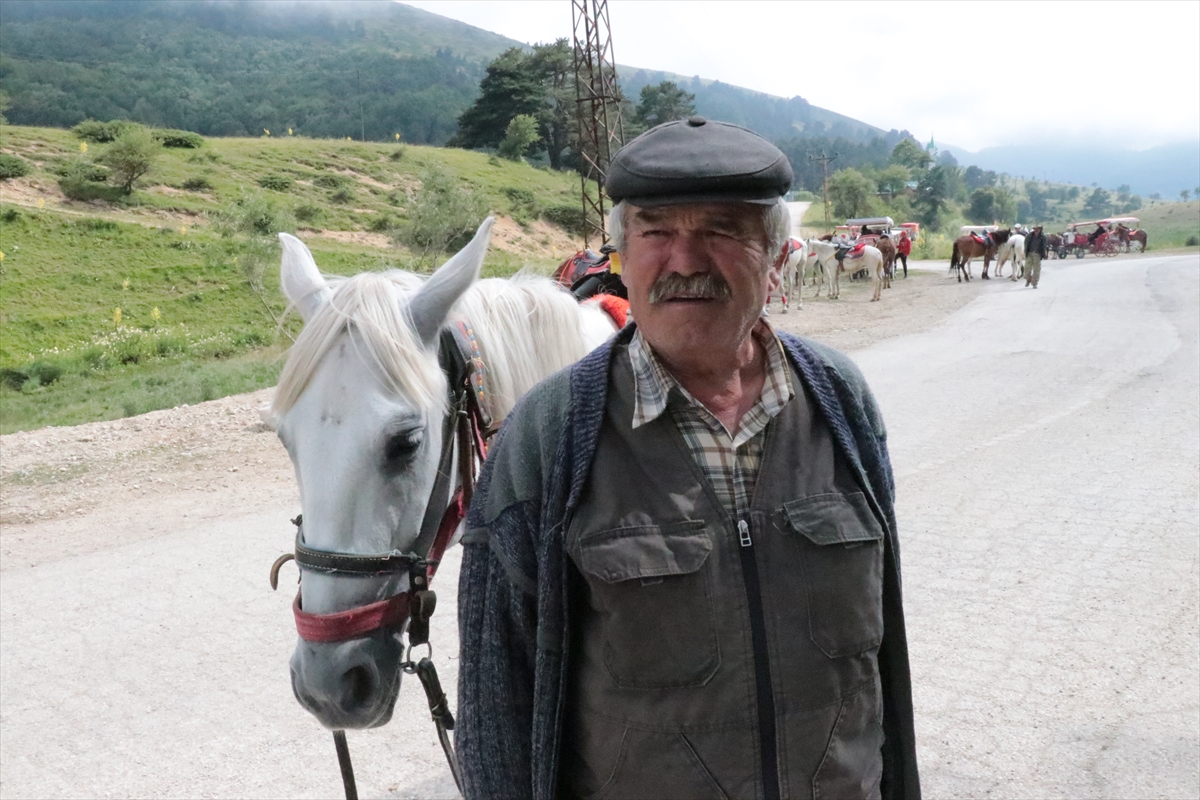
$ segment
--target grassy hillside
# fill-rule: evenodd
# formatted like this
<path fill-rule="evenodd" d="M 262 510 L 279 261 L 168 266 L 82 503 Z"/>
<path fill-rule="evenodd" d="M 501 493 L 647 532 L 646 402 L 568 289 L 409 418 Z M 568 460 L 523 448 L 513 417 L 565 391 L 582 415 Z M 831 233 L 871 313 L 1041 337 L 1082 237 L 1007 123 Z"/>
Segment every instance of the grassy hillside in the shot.
<path fill-rule="evenodd" d="M 271 136 L 258 139 L 208 139 L 200 149 L 162 149 L 155 166 L 128 199 L 118 203 L 69 201 L 58 189 L 57 167 L 80 156 L 80 141 L 67 130 L 5 126 L 0 131 L 0 152 L 24 158 L 32 173 L 0 184 L 0 432 L 117 417 L 272 385 L 296 321 L 276 325 L 286 305 L 278 289 L 278 250 L 272 242 L 260 292 L 253 291 L 245 268 L 251 253 L 221 234 L 215 221 L 240 202 L 274 209 L 281 217 L 302 220 L 295 225 L 326 273 L 349 274 L 369 269 L 422 267 L 417 256 L 392 241 L 389 234 L 406 222 L 406 212 L 429 170 L 438 170 L 499 216 L 484 274 L 507 275 L 526 265 L 545 271 L 579 246 L 572 235 L 538 217 L 541 210 L 555 207 L 578 208 L 578 178 L 461 150 Z M 90 144 L 87 158 L 99 154 L 105 146 Z M 280 192 L 260 187 L 260 181 L 287 189 Z"/>

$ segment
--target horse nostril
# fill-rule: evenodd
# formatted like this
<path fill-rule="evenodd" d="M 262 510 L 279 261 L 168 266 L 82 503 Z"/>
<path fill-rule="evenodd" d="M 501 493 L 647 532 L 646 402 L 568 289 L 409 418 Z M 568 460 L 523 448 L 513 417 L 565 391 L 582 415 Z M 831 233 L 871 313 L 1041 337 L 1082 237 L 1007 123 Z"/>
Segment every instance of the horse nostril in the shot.
<path fill-rule="evenodd" d="M 355 708 L 366 705 L 371 698 L 374 688 L 374 681 L 372 672 L 365 666 L 357 666 L 349 669 L 342 675 L 348 707 Z"/>

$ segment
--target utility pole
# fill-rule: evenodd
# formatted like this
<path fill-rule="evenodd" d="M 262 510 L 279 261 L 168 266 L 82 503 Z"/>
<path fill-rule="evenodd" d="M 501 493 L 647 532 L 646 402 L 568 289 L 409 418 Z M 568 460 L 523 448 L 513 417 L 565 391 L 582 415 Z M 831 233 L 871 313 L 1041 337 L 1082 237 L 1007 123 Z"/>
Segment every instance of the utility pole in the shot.
<path fill-rule="evenodd" d="M 574 69 L 576 86 L 584 244 L 588 248 L 591 236 L 598 233 L 602 245 L 607 242 L 604 182 L 611 155 L 623 145 L 624 135 L 619 103 L 620 93 L 617 83 L 607 0 L 572 0 Z"/>
<path fill-rule="evenodd" d="M 830 217 L 830 213 L 828 195 L 828 164 L 837 158 L 839 154 L 835 152 L 831 155 L 827 155 L 823 149 L 820 156 L 808 155 L 809 162 L 821 162 L 823 169 L 823 195 L 824 215 L 826 232 L 832 232 Z"/>

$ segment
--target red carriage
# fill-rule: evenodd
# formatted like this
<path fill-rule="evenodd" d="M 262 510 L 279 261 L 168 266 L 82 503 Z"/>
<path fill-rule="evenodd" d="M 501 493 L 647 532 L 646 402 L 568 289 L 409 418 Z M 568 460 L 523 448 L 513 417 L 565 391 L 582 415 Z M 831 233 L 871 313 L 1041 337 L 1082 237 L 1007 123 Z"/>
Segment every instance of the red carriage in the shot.
<path fill-rule="evenodd" d="M 1060 241 L 1055 247 L 1055 255 L 1062 260 L 1072 253 L 1079 259 L 1090 253 L 1099 256 L 1115 256 L 1119 251 L 1119 243 L 1113 229 L 1113 220 L 1099 220 L 1098 221 L 1071 223 L 1060 236 Z M 1096 226 L 1094 230 L 1088 231 L 1092 226 Z"/>

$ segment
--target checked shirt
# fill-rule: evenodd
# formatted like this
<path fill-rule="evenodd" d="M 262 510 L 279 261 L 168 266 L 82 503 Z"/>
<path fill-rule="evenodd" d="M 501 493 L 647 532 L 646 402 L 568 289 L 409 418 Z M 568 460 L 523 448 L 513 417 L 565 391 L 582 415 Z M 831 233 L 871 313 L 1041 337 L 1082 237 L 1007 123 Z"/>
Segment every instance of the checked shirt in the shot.
<path fill-rule="evenodd" d="M 634 376 L 635 392 L 632 425 L 634 430 L 668 412 L 680 431 L 688 448 L 725 509 L 737 519 L 749 506 L 762 458 L 765 429 L 769 421 L 783 409 L 793 396 L 791 375 L 781 344 L 765 319 L 760 319 L 751 333 L 766 352 L 766 375 L 762 392 L 755 404 L 742 418 L 736 431 L 731 433 L 711 412 L 676 381 L 657 358 L 639 330 L 635 332 L 628 349 Z"/>

